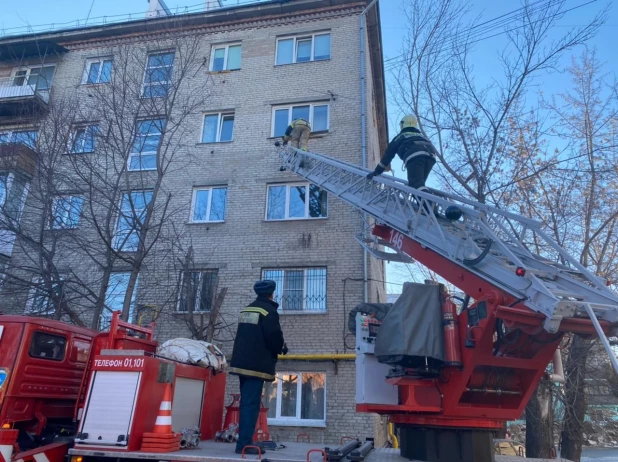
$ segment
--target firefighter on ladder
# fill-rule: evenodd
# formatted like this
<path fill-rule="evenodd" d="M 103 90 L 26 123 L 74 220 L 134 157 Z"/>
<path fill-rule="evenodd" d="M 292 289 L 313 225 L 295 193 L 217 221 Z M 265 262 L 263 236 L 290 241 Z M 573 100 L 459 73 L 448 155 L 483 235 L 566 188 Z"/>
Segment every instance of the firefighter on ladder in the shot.
<path fill-rule="evenodd" d="M 431 142 L 423 136 L 418 128 L 418 121 L 416 117 L 412 115 L 405 115 L 400 122 L 400 132 L 389 144 L 379 164 L 376 166 L 375 170 L 367 175 L 368 180 L 381 174 L 388 169 L 395 155 L 399 155 L 403 162 L 405 171 L 407 170 L 408 185 L 413 188 L 420 190 L 427 190 L 425 183 L 432 169 L 436 162 L 436 156 L 438 152 Z"/>
<path fill-rule="evenodd" d="M 279 354 L 287 354 L 288 350 L 284 340 L 279 320 L 278 308 L 279 304 L 273 300 L 277 284 L 271 280 L 263 280 L 254 283 L 254 290 L 257 296 L 256 300 L 240 312 L 238 328 L 234 343 L 229 373 L 239 376 L 241 401 L 240 400 L 239 435 L 236 446 L 236 453 L 258 454 L 257 446 L 261 444 L 252 441 L 260 409 L 260 405 L 264 382 L 271 382 L 275 380 L 275 368 Z"/>
<path fill-rule="evenodd" d="M 292 147 L 306 151 L 308 151 L 308 142 L 311 131 L 310 123 L 301 118 L 297 118 L 287 128 L 283 137 L 283 144 L 291 143 Z"/>

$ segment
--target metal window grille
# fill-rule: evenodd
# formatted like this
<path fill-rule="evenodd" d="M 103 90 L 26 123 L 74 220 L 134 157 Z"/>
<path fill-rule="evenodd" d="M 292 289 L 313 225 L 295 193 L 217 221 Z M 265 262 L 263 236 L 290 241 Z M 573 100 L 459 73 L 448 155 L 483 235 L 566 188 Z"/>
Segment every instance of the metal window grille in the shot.
<path fill-rule="evenodd" d="M 326 283 L 327 271 L 325 267 L 315 267 L 311 268 L 267 268 L 262 270 L 262 277 L 265 279 L 275 280 L 277 287 L 274 297 L 275 301 L 280 305 L 279 309 L 285 311 L 326 311 L 327 302 L 326 289 Z"/>

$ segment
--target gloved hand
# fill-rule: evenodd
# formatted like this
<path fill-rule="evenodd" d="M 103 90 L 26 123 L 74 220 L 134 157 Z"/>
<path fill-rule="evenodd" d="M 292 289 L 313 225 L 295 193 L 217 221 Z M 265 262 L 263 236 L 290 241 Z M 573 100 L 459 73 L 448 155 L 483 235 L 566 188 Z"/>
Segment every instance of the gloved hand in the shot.
<path fill-rule="evenodd" d="M 374 178 L 377 175 L 375 171 L 370 173 L 365 177 L 370 180 Z"/>
<path fill-rule="evenodd" d="M 289 351 L 287 345 L 284 343 L 282 350 L 282 355 L 287 355 L 288 351 Z"/>

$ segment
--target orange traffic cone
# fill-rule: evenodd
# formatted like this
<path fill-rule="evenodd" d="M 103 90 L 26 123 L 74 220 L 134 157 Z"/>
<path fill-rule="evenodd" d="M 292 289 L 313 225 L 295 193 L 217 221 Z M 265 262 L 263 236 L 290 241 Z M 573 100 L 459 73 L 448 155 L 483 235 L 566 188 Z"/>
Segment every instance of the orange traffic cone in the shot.
<path fill-rule="evenodd" d="M 141 450 L 146 452 L 161 453 L 176 451 L 180 449 L 180 443 L 181 435 L 173 433 L 172 426 L 172 395 L 171 386 L 168 382 L 165 386 L 164 395 L 159 408 L 159 412 L 152 433 L 144 433 L 143 437 Z"/>

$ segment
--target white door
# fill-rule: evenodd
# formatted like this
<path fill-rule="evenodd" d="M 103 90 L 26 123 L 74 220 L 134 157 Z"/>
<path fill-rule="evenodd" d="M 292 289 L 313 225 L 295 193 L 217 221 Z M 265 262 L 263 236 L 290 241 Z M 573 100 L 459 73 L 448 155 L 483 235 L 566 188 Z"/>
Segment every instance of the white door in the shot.
<path fill-rule="evenodd" d="M 204 381 L 178 377 L 175 382 L 175 386 L 172 407 L 172 426 L 174 432 L 179 432 L 183 428 L 193 429 L 195 427 L 200 427 L 200 423 L 204 390 Z"/>

